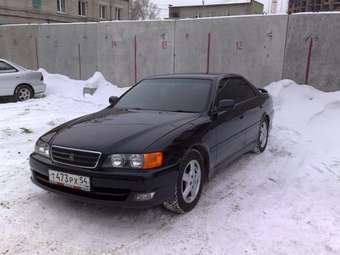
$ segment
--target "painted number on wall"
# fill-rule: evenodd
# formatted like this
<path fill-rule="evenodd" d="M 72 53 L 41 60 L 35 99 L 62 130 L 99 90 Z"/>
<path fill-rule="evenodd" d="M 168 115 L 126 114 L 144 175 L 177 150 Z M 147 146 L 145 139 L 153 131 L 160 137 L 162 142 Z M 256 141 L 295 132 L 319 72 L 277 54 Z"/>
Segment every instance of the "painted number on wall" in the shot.
<path fill-rule="evenodd" d="M 161 48 L 163 49 L 167 49 L 168 47 L 168 43 L 166 34 L 165 33 L 161 35 Z"/>
<path fill-rule="evenodd" d="M 236 41 L 236 49 L 238 50 L 242 50 L 243 47 L 242 42 L 243 41 Z"/>
<path fill-rule="evenodd" d="M 167 49 L 168 47 L 168 42 L 166 41 L 162 41 L 162 49 Z"/>
<path fill-rule="evenodd" d="M 114 40 L 112 42 L 112 48 L 117 48 L 118 46 L 117 42 Z"/>

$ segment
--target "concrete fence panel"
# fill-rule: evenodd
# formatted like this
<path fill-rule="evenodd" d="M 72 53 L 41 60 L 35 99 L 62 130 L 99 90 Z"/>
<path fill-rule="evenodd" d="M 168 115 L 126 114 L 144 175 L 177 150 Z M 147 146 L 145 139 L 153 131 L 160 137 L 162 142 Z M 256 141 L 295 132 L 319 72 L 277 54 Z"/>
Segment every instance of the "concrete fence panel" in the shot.
<path fill-rule="evenodd" d="M 104 76 L 116 84 L 121 84 L 126 86 L 134 84 L 137 81 L 147 76 L 168 73 L 172 73 L 173 65 L 173 53 L 174 45 L 173 22 L 167 21 L 150 21 L 148 22 L 109 22 L 99 24 L 98 31 L 98 54 L 99 70 L 103 72 Z"/>
<path fill-rule="evenodd" d="M 76 79 L 88 79 L 97 69 L 97 23 L 90 23 L 88 24 L 66 24 L 42 25 L 39 27 L 38 52 L 38 57 L 40 66 L 50 72 L 64 74 Z"/>
<path fill-rule="evenodd" d="M 176 63 L 175 67 L 177 72 L 185 72 L 238 73 L 243 75 L 258 86 L 262 86 L 266 85 L 270 82 L 281 79 L 282 75 L 283 61 L 287 21 L 287 15 L 277 15 L 273 16 L 252 16 L 234 17 L 181 21 L 176 22 Z"/>
<path fill-rule="evenodd" d="M 208 35 L 211 29 L 211 26 L 207 20 L 180 20 L 176 21 L 175 28 L 175 63 L 174 72 L 179 73 L 188 73 L 192 72 L 199 73 L 205 73 L 207 70 L 208 48 Z"/>
<path fill-rule="evenodd" d="M 317 14 L 275 15 L 260 16 L 242 16 L 171 21 L 133 21 L 67 24 L 19 25 L 0 26 L 0 58 L 8 59 L 26 67 L 34 69 L 42 67 L 53 73 L 60 73 L 76 79 L 87 79 L 96 71 L 102 72 L 107 79 L 120 86 L 129 86 L 146 76 L 169 73 L 220 73 L 240 73 L 258 86 L 264 86 L 271 82 L 285 77 L 300 83 L 307 83 L 325 91 L 332 91 L 340 89 L 340 74 L 338 70 L 340 61 L 340 13 L 321 13 Z"/>
<path fill-rule="evenodd" d="M 284 67 L 284 78 L 292 79 L 299 83 L 306 83 L 325 91 L 334 91 L 340 89 L 340 13 L 324 13 L 322 14 L 302 14 L 290 15 L 289 18 Z"/>
<path fill-rule="evenodd" d="M 36 69 L 39 64 L 37 61 L 37 44 L 38 30 L 38 26 L 34 25 L 21 25 L 15 26 L 9 25 L 11 26 L 0 26 L 0 57 L 11 61 L 30 69 Z"/>

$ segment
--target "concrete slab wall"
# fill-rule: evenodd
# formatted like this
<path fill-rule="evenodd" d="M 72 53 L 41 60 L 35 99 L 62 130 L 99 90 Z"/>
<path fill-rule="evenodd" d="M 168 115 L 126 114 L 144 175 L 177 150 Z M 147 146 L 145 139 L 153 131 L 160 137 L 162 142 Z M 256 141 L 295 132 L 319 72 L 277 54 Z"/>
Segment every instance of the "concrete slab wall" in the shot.
<path fill-rule="evenodd" d="M 66 24 L 44 25 L 39 26 L 38 47 L 38 61 L 40 66 L 50 72 L 63 74 L 75 79 L 86 79 L 93 75 L 94 72 L 98 69 L 97 58 L 97 23 L 90 23 L 88 24 Z"/>
<path fill-rule="evenodd" d="M 172 73 L 173 67 L 174 33 L 173 26 L 174 22 L 168 21 L 151 21 L 147 22 L 114 22 L 100 23 L 98 26 L 98 64 L 99 69 L 104 75 L 109 80 L 116 84 L 132 85 L 137 81 L 149 75 Z"/>
<path fill-rule="evenodd" d="M 315 87 L 324 91 L 334 91 L 340 89 L 340 13 L 323 13 L 321 14 L 308 14 L 290 15 L 289 18 L 285 57 L 284 70 L 283 77 L 294 80 L 299 83 L 307 83 Z M 308 61 L 310 64 L 308 73 Z"/>
<path fill-rule="evenodd" d="M 133 21 L 93 23 L 0 26 L 0 58 L 5 58 L 29 68 L 35 69 L 41 67 L 53 73 L 61 73 L 76 79 L 87 79 L 96 71 L 101 71 L 108 80 L 120 86 L 129 86 L 148 75 L 192 72 L 197 73 L 213 72 L 240 73 L 258 86 L 264 86 L 271 82 L 285 78 L 292 79 L 299 83 L 304 83 L 307 79 L 309 84 L 326 91 L 340 90 L 340 73 L 338 69 L 340 61 L 340 13 L 318 14 L 248 16 L 170 21 L 147 21 L 143 22 Z"/>
<path fill-rule="evenodd" d="M 21 26 L 19 25 L 17 26 L 0 26 L 0 58 L 4 58 L 30 69 L 36 69 L 38 66 L 37 57 L 37 44 L 38 30 L 38 26 L 34 25 Z"/>
<path fill-rule="evenodd" d="M 273 16 L 253 16 L 249 17 L 245 16 L 196 20 L 186 21 L 184 20 L 176 22 L 176 51 L 175 66 L 176 72 L 199 72 L 226 73 L 236 73 L 244 75 L 252 82 L 258 86 L 264 86 L 273 81 L 281 79 L 282 75 L 286 31 L 288 18 L 287 15 L 277 15 Z M 209 47 L 210 49 L 210 58 L 209 55 Z"/>

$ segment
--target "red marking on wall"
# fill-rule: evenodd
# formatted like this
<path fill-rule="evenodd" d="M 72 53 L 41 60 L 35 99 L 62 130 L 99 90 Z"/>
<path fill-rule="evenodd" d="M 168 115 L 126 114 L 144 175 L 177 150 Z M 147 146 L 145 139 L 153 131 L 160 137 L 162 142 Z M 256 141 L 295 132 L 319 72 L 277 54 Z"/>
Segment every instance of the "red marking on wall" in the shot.
<path fill-rule="evenodd" d="M 167 49 L 168 47 L 168 42 L 165 40 L 163 40 L 161 44 L 162 49 Z"/>
<path fill-rule="evenodd" d="M 309 76 L 310 70 L 311 59 L 313 44 L 313 37 L 310 37 L 309 41 L 309 45 L 307 59 L 306 69 L 305 76 L 305 84 L 308 84 L 309 80 Z"/>
<path fill-rule="evenodd" d="M 211 43 L 211 33 L 209 33 L 208 36 L 208 41 L 207 56 L 207 69 L 206 73 L 208 74 L 210 71 L 210 59 Z"/>
<path fill-rule="evenodd" d="M 35 50 L 36 62 L 36 66 L 37 68 L 35 69 L 39 69 L 40 65 L 39 66 L 39 61 L 38 46 L 38 41 L 36 37 L 34 43 L 35 41 Z"/>
<path fill-rule="evenodd" d="M 112 48 L 117 48 L 118 45 L 116 41 L 114 39 L 112 42 Z"/>
<path fill-rule="evenodd" d="M 243 41 L 236 41 L 236 49 L 238 50 L 242 50 L 243 49 L 242 42 Z"/>
<path fill-rule="evenodd" d="M 82 61 L 81 56 L 81 47 L 79 43 L 78 45 L 78 58 L 79 74 L 79 80 L 83 79 L 82 78 L 82 69 L 81 65 Z"/>
<path fill-rule="evenodd" d="M 135 83 L 137 83 L 137 38 L 135 35 L 134 40 L 134 69 Z"/>
<path fill-rule="evenodd" d="M 166 49 L 168 48 L 167 34 L 166 33 L 162 33 L 164 34 L 161 34 L 161 49 L 165 50 Z"/>

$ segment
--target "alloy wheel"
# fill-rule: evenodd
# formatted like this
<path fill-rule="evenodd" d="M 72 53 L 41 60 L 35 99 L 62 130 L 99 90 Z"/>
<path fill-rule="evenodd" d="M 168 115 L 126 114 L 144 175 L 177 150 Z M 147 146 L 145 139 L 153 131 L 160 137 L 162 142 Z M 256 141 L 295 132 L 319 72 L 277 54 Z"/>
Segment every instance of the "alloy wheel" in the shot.
<path fill-rule="evenodd" d="M 181 185 L 181 189 L 183 200 L 187 203 L 192 203 L 196 198 L 199 192 L 201 184 L 201 167 L 198 161 L 196 160 L 191 160 L 187 165 L 185 168 L 182 179 Z"/>
<path fill-rule="evenodd" d="M 260 129 L 260 133 L 259 140 L 261 148 L 264 148 L 266 145 L 268 137 L 268 127 L 267 122 L 264 121 L 261 125 Z"/>
<path fill-rule="evenodd" d="M 17 93 L 17 98 L 19 101 L 23 101 L 27 100 L 31 98 L 31 92 L 29 88 L 23 87 L 21 89 L 20 87 Z"/>

